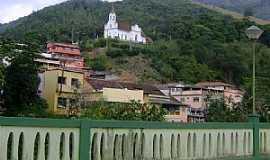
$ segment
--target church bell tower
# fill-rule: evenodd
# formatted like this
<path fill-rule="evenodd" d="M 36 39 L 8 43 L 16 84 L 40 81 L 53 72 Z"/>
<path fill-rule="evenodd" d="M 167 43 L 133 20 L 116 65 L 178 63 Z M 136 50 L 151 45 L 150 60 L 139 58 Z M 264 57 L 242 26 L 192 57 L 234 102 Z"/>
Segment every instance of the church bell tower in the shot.
<path fill-rule="evenodd" d="M 109 15 L 109 21 L 112 22 L 116 22 L 116 15 L 115 10 L 113 5 L 112 4 L 112 9 Z"/>

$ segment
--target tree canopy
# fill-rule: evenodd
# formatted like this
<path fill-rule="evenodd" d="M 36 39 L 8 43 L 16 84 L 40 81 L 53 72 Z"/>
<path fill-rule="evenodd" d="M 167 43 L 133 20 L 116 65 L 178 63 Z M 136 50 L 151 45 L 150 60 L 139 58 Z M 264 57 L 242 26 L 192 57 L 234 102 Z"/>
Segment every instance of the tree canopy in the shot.
<path fill-rule="evenodd" d="M 124 104 L 122 103 L 111 103 L 102 101 L 100 102 L 96 102 L 89 104 L 85 106 L 82 113 L 82 117 L 88 118 L 96 120 L 123 120 L 144 121 L 163 121 L 165 116 L 166 112 L 165 110 L 158 106 L 154 105 L 141 104 L 141 103 L 136 101 L 132 101 L 129 103 Z"/>
<path fill-rule="evenodd" d="M 0 49 L 1 57 L 1 62 L 5 62 L 7 64 L 1 64 L 3 71 L 1 75 L 1 79 L 3 86 L 0 90 L 3 90 L 3 97 L 4 105 L 7 110 L 6 115 L 11 116 L 21 116 L 25 115 L 32 116 L 36 116 L 45 115 L 46 103 L 39 97 L 38 92 L 38 88 L 40 80 L 38 76 L 38 64 L 34 62 L 34 58 L 36 58 L 39 52 L 39 50 L 34 43 L 28 43 L 26 42 L 22 44 L 16 43 L 10 40 L 2 40 Z"/>

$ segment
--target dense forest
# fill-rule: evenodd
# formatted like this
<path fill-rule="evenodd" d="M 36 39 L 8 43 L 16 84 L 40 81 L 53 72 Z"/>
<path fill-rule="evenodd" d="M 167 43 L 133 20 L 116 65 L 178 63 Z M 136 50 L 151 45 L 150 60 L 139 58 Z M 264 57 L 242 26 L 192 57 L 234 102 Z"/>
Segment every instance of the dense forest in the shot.
<path fill-rule="evenodd" d="M 255 16 L 263 19 L 270 20 L 270 11 L 269 9 L 270 5 L 270 1 L 268 0 L 192 0 L 195 1 L 200 2 L 216 6 L 226 9 L 238 12 L 243 14 L 247 13 L 251 13 Z"/>
<path fill-rule="evenodd" d="M 6 24 L 0 28 L 2 38 L 8 38 L 20 41 L 30 41 L 43 47 L 46 41 L 71 42 L 72 36 L 72 29 L 74 34 L 73 39 L 79 42 L 86 58 L 87 65 L 98 70 L 107 70 L 118 73 L 127 73 L 134 74 L 137 82 L 146 82 L 161 83 L 182 81 L 191 84 L 205 80 L 221 80 L 235 84 L 245 89 L 248 97 L 251 85 L 251 71 L 252 65 L 251 46 L 251 42 L 246 38 L 245 31 L 252 23 L 248 19 L 236 20 L 230 17 L 206 9 L 185 0 L 135 0 L 126 0 L 114 3 L 114 6 L 118 16 L 118 20 L 124 20 L 139 24 L 143 29 L 146 35 L 153 39 L 153 44 L 143 45 L 120 42 L 111 40 L 107 41 L 96 37 L 102 37 L 103 33 L 103 26 L 106 22 L 111 7 L 110 3 L 97 0 L 73 0 L 54 6 L 48 7 L 40 11 L 34 12 L 30 16 L 22 18 L 17 21 Z M 270 26 L 259 26 L 265 31 L 257 46 L 257 93 L 258 107 L 268 107 L 270 104 L 270 50 L 268 46 L 270 45 Z M 105 53 L 92 58 L 88 53 L 98 47 L 109 48 Z"/>

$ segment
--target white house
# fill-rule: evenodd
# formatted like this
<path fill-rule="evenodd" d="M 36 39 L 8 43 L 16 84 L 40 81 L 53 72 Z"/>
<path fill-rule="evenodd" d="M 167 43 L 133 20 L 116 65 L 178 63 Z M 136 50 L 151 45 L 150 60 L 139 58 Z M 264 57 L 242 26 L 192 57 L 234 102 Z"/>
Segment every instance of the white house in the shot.
<path fill-rule="evenodd" d="M 142 29 L 140 28 L 138 24 L 132 25 L 132 26 L 127 22 L 117 22 L 117 17 L 115 12 L 113 8 L 111 12 L 109 15 L 109 20 L 106 25 L 105 23 L 104 30 L 104 38 L 108 38 L 117 39 L 125 41 L 129 41 L 137 43 L 147 43 L 147 39 L 143 33 Z"/>

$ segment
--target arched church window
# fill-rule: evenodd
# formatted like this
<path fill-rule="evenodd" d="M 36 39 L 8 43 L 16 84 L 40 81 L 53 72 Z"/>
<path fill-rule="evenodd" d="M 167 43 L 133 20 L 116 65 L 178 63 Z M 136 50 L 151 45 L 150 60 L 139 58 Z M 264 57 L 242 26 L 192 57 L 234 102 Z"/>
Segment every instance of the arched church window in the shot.
<path fill-rule="evenodd" d="M 135 41 L 138 41 L 138 35 L 135 35 Z"/>

